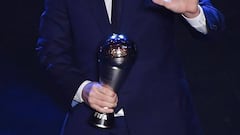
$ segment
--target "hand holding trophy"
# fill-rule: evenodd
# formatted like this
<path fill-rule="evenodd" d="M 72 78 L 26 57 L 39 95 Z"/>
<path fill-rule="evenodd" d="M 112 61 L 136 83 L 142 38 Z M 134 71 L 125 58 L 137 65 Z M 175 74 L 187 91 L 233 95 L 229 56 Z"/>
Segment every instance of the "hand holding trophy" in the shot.
<path fill-rule="evenodd" d="M 105 84 L 109 86 L 116 92 L 117 92 L 122 84 L 126 78 L 135 60 L 136 54 L 136 49 L 134 45 L 131 41 L 127 39 L 127 37 L 123 35 L 114 34 L 111 36 L 100 46 L 98 54 L 99 74 L 99 81 L 101 84 Z M 101 128 L 111 128 L 114 124 L 114 113 L 101 113 L 96 111 L 93 115 L 90 120 L 90 122 L 93 126 Z"/>

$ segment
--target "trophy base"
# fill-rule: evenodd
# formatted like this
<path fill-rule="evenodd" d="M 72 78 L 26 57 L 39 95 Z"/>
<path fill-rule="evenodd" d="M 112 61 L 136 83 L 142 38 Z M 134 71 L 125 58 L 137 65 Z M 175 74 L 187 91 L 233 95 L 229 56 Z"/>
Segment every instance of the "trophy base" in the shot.
<path fill-rule="evenodd" d="M 95 127 L 103 129 L 108 129 L 113 127 L 114 121 L 114 115 L 113 113 L 107 114 L 103 113 L 95 112 L 91 120 L 90 119 L 90 124 Z"/>
<path fill-rule="evenodd" d="M 94 123 L 95 124 L 92 123 L 93 126 L 98 128 L 107 129 L 113 128 L 111 126 L 107 126 L 102 124 L 98 124 Z"/>

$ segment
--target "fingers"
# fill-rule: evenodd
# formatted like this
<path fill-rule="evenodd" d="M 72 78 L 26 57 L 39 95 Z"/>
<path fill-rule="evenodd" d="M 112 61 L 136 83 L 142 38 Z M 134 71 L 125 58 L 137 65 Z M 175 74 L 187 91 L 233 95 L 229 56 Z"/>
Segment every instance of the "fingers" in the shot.
<path fill-rule="evenodd" d="M 111 113 L 114 111 L 113 107 L 114 109 L 117 105 L 118 99 L 117 95 L 110 87 L 105 85 L 101 85 L 97 83 L 93 83 L 86 86 L 84 87 L 83 94 L 83 99 L 85 99 L 84 101 L 92 108 L 100 112 L 105 113 Z"/>
<path fill-rule="evenodd" d="M 112 96 L 106 95 L 107 94 L 101 92 L 101 88 L 100 90 L 98 89 L 94 89 L 94 87 L 90 93 L 89 92 L 89 97 L 88 102 L 91 104 L 96 104 L 101 107 L 105 107 L 112 108 L 116 107 L 117 102 L 117 98 L 116 94 L 113 94 L 113 96 L 111 95 Z"/>
<path fill-rule="evenodd" d="M 195 14 L 199 13 L 197 11 L 199 1 L 197 0 L 152 0 L 153 2 L 153 3 L 163 6 L 167 9 L 176 13 L 181 13 L 181 14 L 186 12 L 189 13 L 197 13 Z"/>
<path fill-rule="evenodd" d="M 113 89 L 111 87 L 107 85 L 101 85 L 103 86 L 99 85 L 101 86 L 97 88 L 99 88 L 98 91 L 95 91 L 100 93 L 98 94 L 102 94 L 105 95 L 109 97 L 113 97 L 117 96 Z"/>
<path fill-rule="evenodd" d="M 90 107 L 99 112 L 104 113 L 113 113 L 114 111 L 114 109 L 113 108 L 103 107 L 102 107 L 97 104 L 89 104 Z"/>
<path fill-rule="evenodd" d="M 172 1 L 170 0 L 152 0 L 154 3 L 159 5 L 164 6 L 166 3 Z"/>

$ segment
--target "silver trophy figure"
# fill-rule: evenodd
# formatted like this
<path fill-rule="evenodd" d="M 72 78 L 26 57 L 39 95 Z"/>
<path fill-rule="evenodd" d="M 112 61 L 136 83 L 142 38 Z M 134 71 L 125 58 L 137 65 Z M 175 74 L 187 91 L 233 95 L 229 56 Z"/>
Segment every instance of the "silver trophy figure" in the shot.
<path fill-rule="evenodd" d="M 136 54 L 136 49 L 133 43 L 129 40 L 123 35 L 114 34 L 108 38 L 100 47 L 98 56 L 99 72 L 99 82 L 102 84 L 106 84 L 110 86 L 111 88 L 117 92 L 122 84 L 126 78 L 135 60 Z M 114 124 L 114 114 L 112 113 L 106 113 L 94 112 L 93 116 L 92 116 L 90 121 L 93 126 L 101 128 L 111 128 Z"/>

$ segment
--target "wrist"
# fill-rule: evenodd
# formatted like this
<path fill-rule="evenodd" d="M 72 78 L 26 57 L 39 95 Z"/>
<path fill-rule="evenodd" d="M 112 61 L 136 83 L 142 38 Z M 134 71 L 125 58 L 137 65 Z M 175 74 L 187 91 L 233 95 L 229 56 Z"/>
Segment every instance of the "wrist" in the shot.
<path fill-rule="evenodd" d="M 195 8 L 190 11 L 184 12 L 183 15 L 188 18 L 193 18 L 199 15 L 200 14 L 200 10 L 197 4 L 196 8 Z"/>
<path fill-rule="evenodd" d="M 92 82 L 88 80 L 85 80 L 79 87 L 74 97 L 74 100 L 80 103 L 84 102 L 83 95 L 83 90 L 86 86 L 87 85 Z"/>

